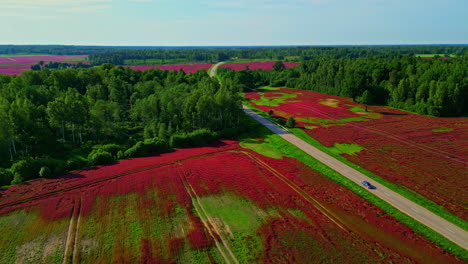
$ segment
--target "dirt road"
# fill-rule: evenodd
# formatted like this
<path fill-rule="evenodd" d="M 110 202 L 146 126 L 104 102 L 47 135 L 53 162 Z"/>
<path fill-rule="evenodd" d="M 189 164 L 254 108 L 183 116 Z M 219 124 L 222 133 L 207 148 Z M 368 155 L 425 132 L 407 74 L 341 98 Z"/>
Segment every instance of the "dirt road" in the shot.
<path fill-rule="evenodd" d="M 244 112 L 269 129 L 324 164 L 351 180 L 361 186 L 361 182 L 365 180 L 370 182 L 378 189 L 368 190 L 372 193 L 414 219 L 432 229 L 453 242 L 457 244 L 468 251 L 468 232 L 457 226 L 438 216 L 426 209 L 382 185 L 373 181 L 372 179 L 314 147 L 268 120 L 264 118 L 245 106 L 243 106 Z"/>

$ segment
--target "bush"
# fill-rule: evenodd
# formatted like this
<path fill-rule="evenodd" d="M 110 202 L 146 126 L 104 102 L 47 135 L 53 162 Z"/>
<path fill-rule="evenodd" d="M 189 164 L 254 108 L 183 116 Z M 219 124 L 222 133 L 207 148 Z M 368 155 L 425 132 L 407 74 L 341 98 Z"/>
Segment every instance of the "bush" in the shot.
<path fill-rule="evenodd" d="M 47 166 L 46 168 L 45 166 L 41 168 L 39 172 L 39 176 L 43 178 L 47 178 L 51 176 L 52 174 L 51 175 L 51 171 Z"/>
<path fill-rule="evenodd" d="M 10 170 L 13 175 L 14 175 L 13 179 L 16 183 L 20 178 L 25 181 L 33 179 L 38 177 L 39 175 L 39 170 L 40 166 L 38 166 L 38 163 L 33 161 L 34 160 L 21 160 L 13 164 Z"/>
<path fill-rule="evenodd" d="M 91 165 L 102 165 L 111 163 L 115 161 L 111 153 L 101 150 L 93 150 L 88 156 L 88 163 Z"/>
<path fill-rule="evenodd" d="M 12 180 L 13 180 L 13 175 L 10 171 L 6 169 L 0 168 L 0 186 L 6 185 L 10 185 Z"/>
<path fill-rule="evenodd" d="M 11 185 L 14 185 L 22 183 L 24 180 L 24 179 L 20 173 L 16 172 L 15 174 L 14 172 L 14 176 L 12 182 L 11 180 Z"/>
<path fill-rule="evenodd" d="M 68 160 L 67 159 L 66 166 L 66 170 L 68 170 L 68 171 L 80 169 L 84 167 L 88 164 L 87 160 L 82 159 L 74 157 Z"/>
<path fill-rule="evenodd" d="M 110 153 L 112 156 L 117 157 L 117 153 L 122 150 L 124 149 L 124 147 L 120 145 L 116 144 L 107 144 L 105 145 L 97 145 L 93 146 L 93 149 L 96 150 L 101 150 Z"/>
<path fill-rule="evenodd" d="M 289 128 L 294 128 L 296 124 L 295 119 L 293 117 L 289 117 L 286 122 L 285 126 Z"/>
<path fill-rule="evenodd" d="M 156 154 L 168 151 L 169 149 L 167 142 L 165 140 L 158 138 L 154 138 L 152 139 L 147 139 L 143 142 L 141 141 L 136 143 L 135 145 L 128 149 L 123 153 L 123 157 L 127 158 L 136 157 L 148 156 L 149 155 Z"/>
<path fill-rule="evenodd" d="M 191 147 L 203 145 L 216 141 L 219 137 L 218 133 L 211 131 L 207 129 L 199 129 L 187 134 L 186 133 L 173 135 L 170 140 L 171 147 L 178 148 Z"/>

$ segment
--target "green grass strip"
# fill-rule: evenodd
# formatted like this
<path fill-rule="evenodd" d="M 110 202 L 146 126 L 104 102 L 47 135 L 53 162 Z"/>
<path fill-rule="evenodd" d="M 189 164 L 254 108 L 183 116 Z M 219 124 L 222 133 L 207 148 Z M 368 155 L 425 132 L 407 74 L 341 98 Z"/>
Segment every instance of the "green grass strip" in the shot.
<path fill-rule="evenodd" d="M 257 123 L 259 127 L 257 128 L 258 134 L 250 135 L 253 137 L 265 137 L 278 149 L 282 151 L 287 156 L 297 159 L 311 168 L 319 172 L 336 182 L 346 187 L 372 203 L 416 232 L 424 236 L 443 249 L 448 251 L 464 260 L 468 260 L 468 254 L 466 250 L 446 238 L 433 230 L 400 211 L 394 207 L 352 181 L 333 170 L 277 135 L 272 133 L 265 127 Z M 356 165 L 348 161 L 343 157 L 332 153 L 325 147 L 310 137 L 303 131 L 299 129 L 293 129 L 292 131 L 295 135 L 328 154 L 384 185 L 436 214 L 466 230 L 467 224 L 461 219 L 451 214 L 440 206 L 412 191 L 390 183 Z M 250 108 L 263 116 L 269 118 L 266 113 L 248 104 L 245 104 Z"/>

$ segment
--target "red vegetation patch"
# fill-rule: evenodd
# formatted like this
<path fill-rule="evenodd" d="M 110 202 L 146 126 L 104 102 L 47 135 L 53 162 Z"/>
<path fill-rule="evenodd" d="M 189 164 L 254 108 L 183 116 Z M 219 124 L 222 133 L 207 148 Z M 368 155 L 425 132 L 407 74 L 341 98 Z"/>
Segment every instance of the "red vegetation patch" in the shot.
<path fill-rule="evenodd" d="M 42 61 L 46 64 L 49 62 L 59 62 L 72 64 L 76 64 L 80 62 L 84 64 L 89 64 L 89 61 L 82 61 L 83 58 L 87 58 L 89 55 L 58 55 L 54 56 L 30 56 L 8 57 L 0 57 L 0 74 L 18 75 L 25 71 L 30 69 L 32 65 L 36 64 Z"/>
<path fill-rule="evenodd" d="M 445 255 L 437 247 L 362 198 L 292 158 L 270 159 L 239 147 L 237 141 L 225 141 L 207 147 L 179 150 L 158 156 L 123 161 L 118 164 L 77 172 L 65 176 L 60 179 L 38 180 L 4 190 L 0 203 L 2 213 L 21 208 L 39 208 L 46 220 L 78 214 L 77 203 L 81 199 L 81 215 L 96 209 L 98 215 L 106 215 L 112 205 L 107 204 L 106 197 L 138 192 L 137 215 L 143 219 L 148 219 L 148 208 L 157 207 L 161 216 L 170 218 L 175 206 L 185 209 L 189 218 L 186 236 L 175 238 L 167 237 L 169 253 L 164 253 L 146 237 L 142 239 L 139 257 L 142 263 L 159 263 L 176 258 L 177 252 L 185 241 L 194 249 L 206 249 L 213 246 L 214 241 L 220 241 L 220 236 L 207 231 L 207 226 L 195 214 L 192 197 L 230 192 L 251 201 L 261 208 L 268 209 L 275 208 L 282 215 L 270 218 L 260 231 L 265 240 L 264 262 L 275 263 L 293 260 L 309 262 L 314 259 L 332 256 L 338 261 L 359 262 L 363 259 L 369 262 L 377 262 L 383 258 L 399 263 L 410 261 L 425 261 L 424 256 L 431 256 L 439 262 L 455 262 L 460 261 L 449 255 Z M 113 249 L 114 255 L 118 255 L 124 244 L 117 240 Z M 158 199 L 153 200 L 145 195 L 156 190 Z M 97 198 L 103 199 L 102 206 L 92 207 Z M 292 214 L 290 210 L 300 211 L 303 217 Z M 333 216 L 323 213 L 325 207 Z"/>
<path fill-rule="evenodd" d="M 261 62 L 241 63 L 229 63 L 223 64 L 218 67 L 223 68 L 229 68 L 235 71 L 237 71 L 244 70 L 248 68 L 251 70 L 255 70 L 259 69 L 266 70 L 273 70 L 273 65 L 277 62 L 271 61 L 273 62 Z M 300 65 L 300 63 L 292 62 L 283 62 L 283 63 L 287 69 L 288 68 L 295 66 Z"/>
<path fill-rule="evenodd" d="M 291 116 L 296 117 L 298 127 L 317 126 L 313 129 L 305 129 L 305 132 L 325 146 L 330 147 L 337 143 L 355 143 L 366 149 L 352 156 L 343 154 L 350 161 L 376 174 L 390 182 L 404 186 L 441 205 L 454 214 L 464 219 L 468 219 L 467 204 L 466 200 L 460 198 L 460 194 L 464 193 L 466 189 L 465 179 L 468 150 L 468 144 L 465 138 L 468 125 L 468 118 L 438 118 L 422 116 L 385 107 L 372 106 L 368 108 L 371 113 L 355 113 L 349 110 L 353 107 L 365 108 L 365 106 L 353 102 L 348 98 L 292 89 L 280 89 L 279 92 L 292 93 L 303 92 L 299 96 L 293 99 L 301 102 L 282 103 L 277 107 L 256 105 L 252 102 L 256 107 L 266 112 L 272 109 L 275 115 L 285 118 Z M 338 107 L 331 107 L 319 103 L 325 99 L 335 99 L 339 101 Z M 338 120 L 347 118 L 364 118 L 368 121 L 355 121 L 342 122 Z M 442 132 L 431 131 L 442 127 L 450 128 L 454 130 Z M 253 98 L 256 93 L 247 93 L 245 98 Z"/>

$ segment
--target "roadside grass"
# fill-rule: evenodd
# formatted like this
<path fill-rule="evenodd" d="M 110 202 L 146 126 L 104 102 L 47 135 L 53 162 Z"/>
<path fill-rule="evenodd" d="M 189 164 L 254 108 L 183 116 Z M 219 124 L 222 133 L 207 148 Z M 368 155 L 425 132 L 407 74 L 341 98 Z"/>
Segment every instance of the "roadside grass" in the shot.
<path fill-rule="evenodd" d="M 403 213 L 391 205 L 342 175 L 328 167 L 285 140 L 278 135 L 274 134 L 266 128 L 252 119 L 250 119 L 254 124 L 249 124 L 257 128 L 251 130 L 251 135 L 244 135 L 243 138 L 257 138 L 261 137 L 265 138 L 265 144 L 272 148 L 276 148 L 287 156 L 297 159 L 311 168 L 323 174 L 334 181 L 346 187 L 372 203 L 415 231 L 421 234 L 442 248 L 465 260 L 468 260 L 468 254 L 466 250 L 444 237 L 438 233 Z M 301 129 L 296 128 L 291 130 L 292 133 L 317 148 L 357 170 L 396 192 L 429 210 L 447 220 L 466 230 L 468 225 L 466 222 L 450 213 L 440 206 L 433 202 L 410 190 L 388 182 L 379 177 L 348 161 L 343 157 L 334 153 L 322 145 L 317 141 L 311 138 Z M 251 109 L 272 121 L 266 113 L 248 104 L 245 104 Z"/>
<path fill-rule="evenodd" d="M 239 142 L 240 146 L 244 148 L 253 150 L 258 153 L 263 155 L 264 156 L 276 159 L 281 159 L 282 155 L 277 149 L 273 148 L 259 140 L 248 138 L 250 139 L 243 139 Z"/>
<path fill-rule="evenodd" d="M 335 143 L 333 147 L 328 148 L 331 152 L 340 155 L 338 154 L 343 154 L 354 155 L 364 149 L 366 149 L 357 144 L 355 144 Z"/>

